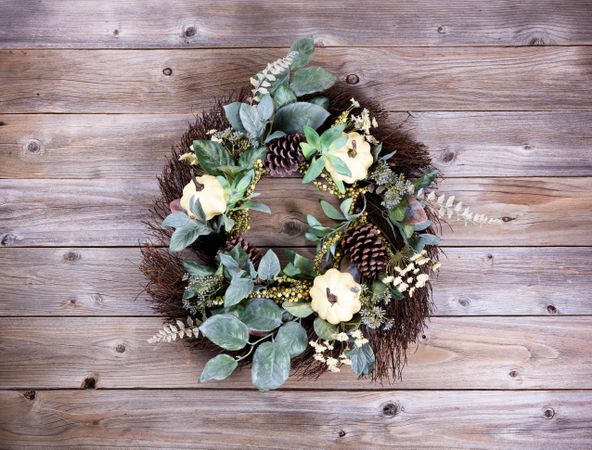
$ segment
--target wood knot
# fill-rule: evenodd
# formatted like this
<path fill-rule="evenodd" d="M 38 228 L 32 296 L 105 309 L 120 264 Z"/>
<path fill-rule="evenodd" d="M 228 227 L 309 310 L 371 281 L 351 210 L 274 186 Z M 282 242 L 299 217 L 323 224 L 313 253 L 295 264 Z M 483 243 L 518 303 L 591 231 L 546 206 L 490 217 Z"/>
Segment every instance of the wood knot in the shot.
<path fill-rule="evenodd" d="M 528 44 L 530 46 L 542 46 L 546 45 L 543 39 L 539 37 L 535 37 L 530 40 Z"/>
<path fill-rule="evenodd" d="M 36 139 L 31 139 L 25 143 L 23 147 L 24 152 L 32 154 L 37 154 L 41 153 L 42 149 L 42 146 L 40 141 Z"/>
<path fill-rule="evenodd" d="M 89 376 L 91 377 L 86 377 L 83 381 L 81 385 L 81 389 L 96 389 L 96 378 L 93 376 Z"/>
<path fill-rule="evenodd" d="M 7 124 L 5 122 L 1 121 L 0 122 L 0 126 L 4 126 Z"/>
<path fill-rule="evenodd" d="M 281 226 L 281 233 L 285 234 L 291 237 L 295 237 L 299 236 L 303 234 L 305 230 L 304 224 L 297 219 L 293 218 L 288 218 L 283 220 Z"/>
<path fill-rule="evenodd" d="M 349 85 L 354 85 L 360 82 L 359 77 L 359 76 L 355 74 L 348 74 L 345 78 L 346 83 L 351 84 Z"/>
<path fill-rule="evenodd" d="M 73 251 L 69 251 L 65 253 L 63 257 L 64 262 L 73 262 L 77 261 L 81 259 L 81 255 L 78 253 Z"/>
<path fill-rule="evenodd" d="M 555 416 L 555 412 L 553 408 L 548 407 L 544 412 L 544 417 L 549 420 L 553 418 Z"/>
<path fill-rule="evenodd" d="M 315 42 L 315 47 L 320 48 L 325 48 L 326 46 L 325 42 L 323 40 L 319 40 Z"/>
<path fill-rule="evenodd" d="M 525 144 L 524 146 L 523 144 L 523 149 L 527 151 L 532 150 L 533 147 L 531 145 L 527 144 Z"/>
<path fill-rule="evenodd" d="M 493 256 L 492 254 L 488 254 L 487 257 L 488 260 L 493 260 Z"/>
<path fill-rule="evenodd" d="M 445 163 L 449 163 L 455 159 L 456 154 L 452 151 L 447 151 L 449 152 L 445 152 L 442 157 L 442 161 Z"/>
<path fill-rule="evenodd" d="M 172 69 L 167 67 L 168 68 L 164 68 L 162 72 L 165 76 L 171 76 L 173 72 Z"/>
<path fill-rule="evenodd" d="M 387 417 L 394 417 L 399 413 L 400 409 L 401 409 L 399 404 L 390 402 L 383 406 L 382 411 L 383 415 Z"/>
<path fill-rule="evenodd" d="M 196 26 L 191 25 L 184 28 L 183 33 L 184 36 L 187 37 L 192 37 L 196 35 L 197 31 L 195 27 Z"/>
<path fill-rule="evenodd" d="M 464 307 L 468 307 L 470 304 L 470 300 L 466 298 L 463 297 L 458 300 L 458 302 L 459 304 Z"/>
<path fill-rule="evenodd" d="M 17 239 L 18 238 L 14 235 L 10 233 L 6 233 L 8 234 L 3 235 L 0 240 L 0 245 L 3 246 L 9 246 L 13 244 Z"/>
<path fill-rule="evenodd" d="M 117 37 L 119 35 L 119 31 L 120 30 L 116 29 L 113 31 L 113 35 Z"/>
<path fill-rule="evenodd" d="M 514 217 L 504 216 L 503 218 L 502 216 L 502 221 L 507 223 L 508 222 L 515 220 L 517 219 Z"/>
<path fill-rule="evenodd" d="M 548 305 L 547 308 L 546 308 L 549 314 L 558 314 L 559 312 L 557 308 L 553 305 Z"/>
<path fill-rule="evenodd" d="M 446 32 L 446 28 L 443 26 L 438 26 L 437 28 L 437 32 L 440 34 L 445 34 Z"/>
<path fill-rule="evenodd" d="M 117 344 L 117 346 L 115 348 L 116 352 L 120 353 L 124 353 L 126 349 L 125 345 L 121 344 Z"/>
<path fill-rule="evenodd" d="M 36 397 L 36 391 L 32 390 L 30 390 L 23 393 L 24 398 L 25 398 L 28 400 L 34 400 Z"/>
<path fill-rule="evenodd" d="M 515 370 L 513 370 L 509 372 L 509 376 L 512 378 L 516 378 L 518 376 L 518 372 Z"/>

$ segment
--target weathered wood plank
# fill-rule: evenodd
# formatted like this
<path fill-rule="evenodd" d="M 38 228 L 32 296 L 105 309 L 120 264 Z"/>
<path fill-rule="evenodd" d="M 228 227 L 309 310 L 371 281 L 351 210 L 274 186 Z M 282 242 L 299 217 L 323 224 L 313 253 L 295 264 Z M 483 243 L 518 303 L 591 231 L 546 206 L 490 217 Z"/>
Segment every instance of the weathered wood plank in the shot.
<path fill-rule="evenodd" d="M 191 114 L 141 115 L 83 115 L 69 114 L 55 115 L 34 114 L 30 115 L 0 115 L 0 178 L 139 178 L 159 174 L 172 145 L 186 129 L 188 123 L 192 118 Z M 592 120 L 592 113 L 585 112 L 567 113 L 521 112 L 430 112 L 426 113 L 392 113 L 390 122 L 403 125 L 416 138 L 428 145 L 434 159 L 434 163 L 447 177 L 470 176 L 592 176 L 592 159 L 589 150 L 592 146 L 592 138 L 587 131 Z"/>
<path fill-rule="evenodd" d="M 163 325 L 159 317 L 129 318 L 0 318 L 0 386 L 7 388 L 39 389 L 44 388 L 77 388 L 94 384 L 100 388 L 177 388 L 184 387 L 251 388 L 250 371 L 242 370 L 221 383 L 198 384 L 198 377 L 206 360 L 213 355 L 176 343 L 154 346 L 145 341 Z M 413 389 L 592 389 L 592 360 L 589 350 L 589 341 L 592 330 L 592 317 L 484 317 L 452 318 L 434 318 L 417 346 L 409 351 L 409 364 L 404 373 L 404 380 L 389 387 Z M 285 386 L 291 388 L 328 389 L 384 389 L 390 385 L 373 384 L 365 380 L 356 380 L 348 368 L 337 374 L 325 374 L 316 382 L 291 378 Z"/>
<path fill-rule="evenodd" d="M 145 112 L 176 113 L 197 112 L 210 104 L 212 97 L 245 85 L 249 78 L 269 61 L 284 54 L 284 49 L 237 49 L 197 50 L 0 50 L 0 113 L 63 112 L 107 113 Z M 493 47 L 449 48 L 340 48 L 320 49 L 317 60 L 331 69 L 342 78 L 355 73 L 359 78 L 358 86 L 369 97 L 380 99 L 385 109 L 401 111 L 460 110 L 591 110 L 592 92 L 589 88 L 592 77 L 592 47 L 525 47 L 503 48 Z M 165 75 L 165 67 L 173 70 L 170 76 Z"/>
<path fill-rule="evenodd" d="M 59 180 L 0 180 L 0 246 L 101 246 L 136 245 L 145 239 L 143 223 L 149 202 L 156 193 L 156 181 L 152 178 L 145 179 Z M 506 217 L 507 224 L 483 227 L 456 224 L 453 232 L 445 225 L 443 245 L 452 246 L 548 246 L 552 245 L 585 246 L 592 245 L 592 236 L 589 231 L 592 212 L 592 178 L 564 178 L 455 178 L 442 181 L 440 191 L 455 195 L 458 200 L 485 214 L 495 217 Z M 254 211 L 251 224 L 253 228 L 247 235 L 259 246 L 303 246 L 308 244 L 303 235 L 307 227 L 305 217 L 309 212 L 322 219 L 319 203 L 320 195 L 312 185 L 302 185 L 300 179 L 279 179 L 267 178 L 260 183 L 261 200 L 269 205 L 275 213 L 270 216 Z"/>
<path fill-rule="evenodd" d="M 274 8 L 268 8 L 255 1 L 223 0 L 213 4 L 204 0 L 175 2 L 175 8 L 167 8 L 157 1 L 127 1 L 107 0 L 99 2 L 58 0 L 50 2 L 9 0 L 3 2 L 0 12 L 0 47 L 49 47 L 116 48 L 266 46 L 290 45 L 292 39 L 312 33 L 325 45 L 373 45 L 388 46 L 411 45 L 540 45 L 592 43 L 591 14 L 592 4 L 587 0 L 558 4 L 549 0 L 538 2 L 531 0 L 518 3 L 506 0 L 493 3 L 485 1 L 471 2 L 449 1 L 444 8 L 437 2 L 427 0 L 387 2 L 367 0 L 362 8 L 355 2 L 324 1 L 321 8 L 315 0 L 275 2 Z"/>
<path fill-rule="evenodd" d="M 560 315 L 592 314 L 592 299 L 589 294 L 592 287 L 592 248 L 448 248 L 442 260 L 443 266 L 438 277 L 434 282 L 434 299 L 437 316 L 472 315 Z M 67 316 L 144 316 L 153 314 L 143 290 L 146 281 L 138 269 L 141 254 L 137 248 L 13 248 L 0 250 L 0 316 L 62 315 Z M 309 248 L 294 249 L 303 254 L 312 254 L 313 250 Z"/>
<path fill-rule="evenodd" d="M 74 391 L 0 392 L 0 402 L 6 407 L 0 408 L 0 440 L 8 447 L 95 447 L 98 442 L 107 447 L 210 448 L 369 448 L 404 447 L 459 448 L 587 448 L 592 440 L 592 393 L 585 391 L 549 391 L 527 392 L 458 391 L 312 392 L 272 392 L 264 394 L 244 391 L 121 391 Z"/>

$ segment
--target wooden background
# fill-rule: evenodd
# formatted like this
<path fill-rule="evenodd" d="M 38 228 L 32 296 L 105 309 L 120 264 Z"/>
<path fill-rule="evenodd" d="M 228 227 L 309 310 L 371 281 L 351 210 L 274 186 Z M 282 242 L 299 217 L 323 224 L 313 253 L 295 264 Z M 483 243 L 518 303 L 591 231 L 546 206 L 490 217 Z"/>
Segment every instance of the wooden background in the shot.
<path fill-rule="evenodd" d="M 586 448 L 592 446 L 592 129 L 592 2 L 588 0 L 373 1 L 282 1 L 0 0 L 0 448 L 37 447 L 279 447 L 368 448 L 389 446 Z M 313 382 L 291 379 L 282 390 L 262 395 L 251 387 L 247 370 L 217 384 L 198 385 L 197 379 L 207 356 L 178 345 L 154 347 L 145 341 L 161 324 L 142 295 L 144 279 L 138 271 L 139 245 L 145 240 L 141 220 L 156 189 L 155 179 L 173 142 L 213 97 L 241 85 L 267 62 L 283 54 L 295 37 L 314 33 L 318 43 L 317 60 L 382 101 L 399 122 L 430 147 L 435 163 L 447 177 L 441 188 L 484 213 L 505 219 L 504 227 L 458 227 L 443 240 L 447 256 L 435 288 L 436 316 L 412 353 L 402 383 L 377 385 L 355 379 L 346 371 Z M 266 180 L 262 185 L 263 198 L 275 211 L 273 218 L 256 217 L 252 239 L 261 246 L 303 246 L 304 213 L 318 210 L 318 195 L 295 180 Z"/>

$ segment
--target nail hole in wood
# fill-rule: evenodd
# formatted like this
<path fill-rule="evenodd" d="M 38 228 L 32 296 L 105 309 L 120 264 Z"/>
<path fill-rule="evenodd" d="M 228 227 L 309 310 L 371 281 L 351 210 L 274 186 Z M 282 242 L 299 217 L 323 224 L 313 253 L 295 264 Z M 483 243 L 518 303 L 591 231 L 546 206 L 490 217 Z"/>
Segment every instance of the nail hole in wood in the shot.
<path fill-rule="evenodd" d="M 24 392 L 23 396 L 27 399 L 32 401 L 33 400 L 36 398 L 36 393 L 34 390 L 30 390 L 25 392 Z"/>
<path fill-rule="evenodd" d="M 492 254 L 488 254 L 487 257 L 487 259 L 492 260 L 493 259 L 493 255 Z"/>
<path fill-rule="evenodd" d="M 83 381 L 81 387 L 83 389 L 95 389 L 96 387 L 96 381 L 95 377 L 91 377 L 86 377 Z"/>
<path fill-rule="evenodd" d="M 125 345 L 121 344 L 118 344 L 115 349 L 118 353 L 124 353 L 126 349 Z"/>
<path fill-rule="evenodd" d="M 557 314 L 558 312 L 557 308 L 553 305 L 548 305 L 547 308 L 546 308 L 549 314 Z"/>
<path fill-rule="evenodd" d="M 351 84 L 349 85 L 354 85 L 358 83 L 359 83 L 359 76 L 355 74 L 348 74 L 345 78 L 346 83 Z"/>
<path fill-rule="evenodd" d="M 338 436 L 341 437 L 342 437 L 346 436 L 347 433 L 343 430 L 341 430 L 338 432 Z"/>
<path fill-rule="evenodd" d="M 383 406 L 383 407 L 382 411 L 385 416 L 389 417 L 393 417 L 397 415 L 399 411 L 399 406 L 395 403 L 388 403 Z"/>
<path fill-rule="evenodd" d="M 437 29 L 437 32 L 441 34 L 442 34 L 446 31 L 445 30 L 443 26 L 439 26 Z"/>
<path fill-rule="evenodd" d="M 0 126 L 2 126 L 6 125 L 6 123 L 2 121 L 0 121 Z"/>
<path fill-rule="evenodd" d="M 117 29 L 116 28 L 113 32 L 114 37 L 115 36 L 118 36 L 119 34 L 119 30 Z"/>
<path fill-rule="evenodd" d="M 554 409 L 550 408 L 547 408 L 544 412 L 544 417 L 547 419 L 551 419 L 554 417 L 555 413 Z"/>
<path fill-rule="evenodd" d="M 517 219 L 514 217 L 504 216 L 503 218 L 502 216 L 502 221 L 507 223 L 508 222 L 515 220 Z"/>
<path fill-rule="evenodd" d="M 509 376 L 513 378 L 516 378 L 518 376 L 518 372 L 516 370 L 512 370 L 511 372 L 510 370 Z"/>
<path fill-rule="evenodd" d="M 173 72 L 172 69 L 167 67 L 168 68 L 164 68 L 162 72 L 165 76 L 171 76 Z"/>

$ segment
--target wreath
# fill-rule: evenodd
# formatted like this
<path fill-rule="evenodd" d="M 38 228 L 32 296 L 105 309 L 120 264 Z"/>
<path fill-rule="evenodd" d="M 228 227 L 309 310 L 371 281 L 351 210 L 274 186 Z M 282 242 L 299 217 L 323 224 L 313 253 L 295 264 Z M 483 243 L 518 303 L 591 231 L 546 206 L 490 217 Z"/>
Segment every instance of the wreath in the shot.
<path fill-rule="evenodd" d="M 238 366 L 251 365 L 252 383 L 261 390 L 278 389 L 286 380 L 292 370 L 301 376 L 317 376 L 326 371 L 338 372 L 348 365 L 357 376 L 370 376 L 372 380 L 397 380 L 406 361 L 406 351 L 423 331 L 432 309 L 430 281 L 438 270 L 438 233 L 441 221 L 457 220 L 481 224 L 500 222 L 472 212 L 452 197 L 436 194 L 433 187 L 439 173 L 431 167 L 426 147 L 410 138 L 399 126 L 388 125 L 386 111 L 356 89 L 338 82 L 337 77 L 323 67 L 309 66 L 314 50 L 313 38 L 297 39 L 287 56 L 269 64 L 249 81 L 252 86 L 221 100 L 195 120 L 174 149 L 159 180 L 161 196 L 154 201 L 147 222 L 155 245 L 144 247 L 141 269 L 149 279 L 147 289 L 157 311 L 168 321 L 148 342 L 159 343 L 190 339 L 196 346 L 219 353 L 205 364 L 199 382 L 226 379 Z M 313 259 L 288 250 L 284 266 L 272 249 L 263 252 L 244 238 L 252 214 L 272 213 L 267 205 L 255 201 L 257 184 L 264 177 L 298 176 L 334 197 L 334 202 L 320 201 L 325 219 L 307 215 L 307 239 L 317 244 Z"/>

